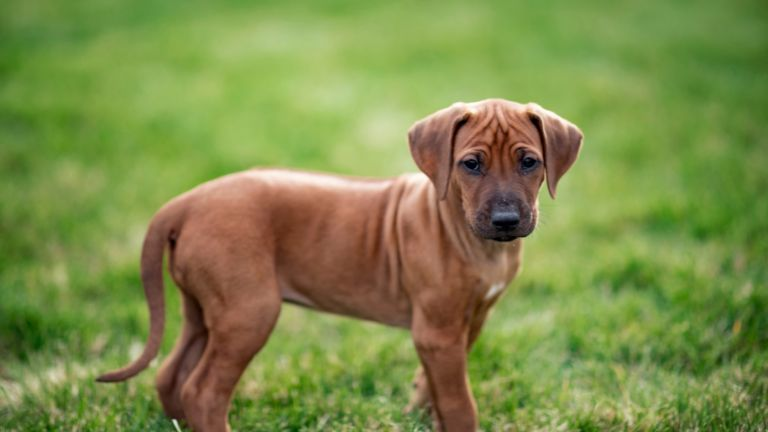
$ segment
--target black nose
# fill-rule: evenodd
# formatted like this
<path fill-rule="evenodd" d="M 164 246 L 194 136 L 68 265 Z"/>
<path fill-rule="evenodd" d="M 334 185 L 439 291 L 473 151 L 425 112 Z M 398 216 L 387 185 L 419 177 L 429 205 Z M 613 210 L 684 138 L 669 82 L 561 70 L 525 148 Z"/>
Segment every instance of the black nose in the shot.
<path fill-rule="evenodd" d="M 493 211 L 491 215 L 491 222 L 494 227 L 501 230 L 510 230 L 516 228 L 519 224 L 520 220 L 520 216 L 517 210 L 510 209 L 506 209 L 501 211 Z"/>

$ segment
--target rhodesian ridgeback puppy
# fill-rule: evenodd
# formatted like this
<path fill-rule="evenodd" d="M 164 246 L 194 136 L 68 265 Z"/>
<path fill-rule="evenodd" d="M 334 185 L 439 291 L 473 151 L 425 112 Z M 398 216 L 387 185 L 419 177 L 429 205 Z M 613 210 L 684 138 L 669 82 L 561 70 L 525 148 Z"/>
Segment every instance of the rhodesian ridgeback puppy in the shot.
<path fill-rule="evenodd" d="M 129 366 L 97 378 L 104 382 L 123 381 L 145 369 L 158 352 L 164 328 L 163 254 L 169 248 L 169 270 L 183 297 L 184 326 L 174 350 L 162 364 L 155 383 L 165 412 L 199 431 L 228 431 L 227 415 L 234 388 L 250 360 L 264 346 L 278 319 L 283 302 L 409 329 L 421 362 L 409 408 L 430 407 L 437 431 L 472 431 L 478 428 L 477 413 L 467 376 L 467 353 L 478 336 L 489 311 L 520 268 L 522 239 L 532 232 L 537 222 L 538 191 L 545 179 L 553 199 L 558 181 L 576 160 L 583 134 L 572 124 L 540 106 L 495 99 L 471 103 L 457 103 L 414 124 L 408 134 L 411 153 L 422 173 L 383 180 L 366 180 L 272 169 L 249 170 L 210 181 L 168 202 L 152 219 L 144 242 L 141 259 L 141 275 L 150 313 L 150 335 L 143 354 Z"/>

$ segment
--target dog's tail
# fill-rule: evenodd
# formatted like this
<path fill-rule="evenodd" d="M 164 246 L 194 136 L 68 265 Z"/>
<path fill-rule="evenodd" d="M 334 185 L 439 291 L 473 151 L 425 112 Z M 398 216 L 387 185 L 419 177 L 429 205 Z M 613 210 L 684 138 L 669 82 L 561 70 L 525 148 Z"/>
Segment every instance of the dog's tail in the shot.
<path fill-rule="evenodd" d="M 163 336 L 165 320 L 164 309 L 163 264 L 163 257 L 166 244 L 175 241 L 178 231 L 172 229 L 167 221 L 175 218 L 169 218 L 167 214 L 167 207 L 159 211 L 150 224 L 143 245 L 141 257 L 141 277 L 148 306 L 150 319 L 150 328 L 148 340 L 142 353 L 135 361 L 121 369 L 101 375 L 96 380 L 100 382 L 119 382 L 133 377 L 146 368 L 157 355 Z"/>

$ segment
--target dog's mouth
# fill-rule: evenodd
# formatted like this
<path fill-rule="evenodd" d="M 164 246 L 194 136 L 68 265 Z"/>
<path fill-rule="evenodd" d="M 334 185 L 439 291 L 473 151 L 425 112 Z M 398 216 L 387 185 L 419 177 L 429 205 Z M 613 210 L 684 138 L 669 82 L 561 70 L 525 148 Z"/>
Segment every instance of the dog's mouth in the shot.
<path fill-rule="evenodd" d="M 520 238 L 520 237 L 508 235 L 498 235 L 500 236 L 491 237 L 487 239 L 492 240 L 498 242 L 510 242 Z"/>
<path fill-rule="evenodd" d="M 532 230 L 522 229 L 517 229 L 508 231 L 493 229 L 495 228 L 485 229 L 475 226 L 471 226 L 473 231 L 480 238 L 497 242 L 510 242 L 518 239 L 527 237 L 531 234 Z"/>
<path fill-rule="evenodd" d="M 517 230 L 513 232 L 498 232 L 493 235 L 484 238 L 498 242 L 510 242 L 522 238 L 528 237 L 532 232 L 532 230 L 526 230 L 521 232 Z"/>

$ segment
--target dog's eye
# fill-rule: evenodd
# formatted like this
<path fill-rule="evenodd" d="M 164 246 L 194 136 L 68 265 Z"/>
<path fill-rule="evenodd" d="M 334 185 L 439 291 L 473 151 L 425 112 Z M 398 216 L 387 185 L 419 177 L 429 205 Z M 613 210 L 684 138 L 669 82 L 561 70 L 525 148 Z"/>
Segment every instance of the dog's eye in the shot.
<path fill-rule="evenodd" d="M 462 161 L 462 165 L 468 170 L 474 172 L 478 172 L 480 168 L 480 163 L 478 160 L 474 159 L 467 159 Z"/>
<path fill-rule="evenodd" d="M 527 156 L 521 160 L 521 166 L 524 170 L 528 171 L 534 168 L 538 165 L 539 161 L 533 157 Z"/>

